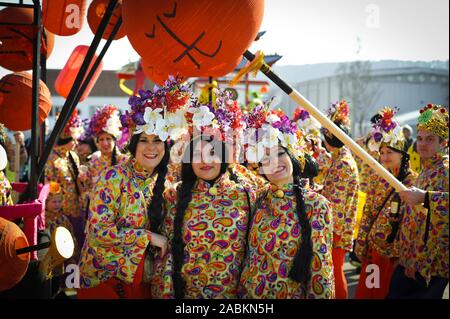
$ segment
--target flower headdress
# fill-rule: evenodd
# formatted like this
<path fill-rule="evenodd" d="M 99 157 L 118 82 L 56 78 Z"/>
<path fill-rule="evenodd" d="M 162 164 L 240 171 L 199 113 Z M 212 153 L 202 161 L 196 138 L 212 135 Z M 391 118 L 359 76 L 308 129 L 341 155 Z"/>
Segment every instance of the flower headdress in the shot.
<path fill-rule="evenodd" d="M 246 127 L 244 135 L 246 148 L 246 156 L 248 161 L 255 163 L 260 162 L 265 154 L 265 148 L 271 148 L 279 144 L 289 149 L 296 157 L 303 158 L 303 154 L 302 133 L 297 128 L 296 124 L 290 120 L 288 116 L 281 110 L 270 110 L 267 103 L 264 105 L 259 105 L 254 107 L 248 114 L 244 115 L 244 120 Z"/>
<path fill-rule="evenodd" d="M 49 194 L 47 198 L 49 198 L 53 196 L 58 196 L 62 194 L 61 191 L 62 190 L 60 184 L 56 182 L 52 181 L 49 184 Z"/>
<path fill-rule="evenodd" d="M 218 136 L 222 140 L 226 142 L 232 142 L 233 138 L 241 135 L 243 128 L 242 116 L 243 117 L 242 111 L 237 101 L 233 100 L 229 91 L 222 91 L 218 89 L 214 89 L 215 103 L 202 104 L 196 101 L 193 104 L 188 110 L 187 117 L 187 121 L 190 127 L 190 132 L 192 136 L 194 132 Z"/>
<path fill-rule="evenodd" d="M 320 124 L 314 117 L 310 116 L 309 112 L 304 109 L 300 107 L 298 107 L 294 112 L 293 116 L 292 121 L 297 123 L 298 128 L 302 130 L 307 136 L 320 136 L 320 130 L 321 126 Z"/>
<path fill-rule="evenodd" d="M 348 128 L 349 128 L 351 123 L 349 115 L 350 115 L 349 109 L 348 102 L 344 100 L 339 101 L 341 102 L 332 103 L 326 111 L 326 114 L 329 119 L 336 124 L 337 123 L 339 123 L 344 126 Z M 322 127 L 322 131 L 326 136 L 331 137 L 332 135 L 330 131 L 324 127 Z"/>
<path fill-rule="evenodd" d="M 61 134 L 61 138 L 64 139 L 72 137 L 74 140 L 78 140 L 82 135 L 84 131 L 83 123 L 78 113 L 78 109 L 75 109 L 66 125 L 65 126 Z"/>
<path fill-rule="evenodd" d="M 371 136 L 368 145 L 370 151 L 374 152 L 378 152 L 381 147 L 385 145 L 400 151 L 404 151 L 405 139 L 402 130 L 398 122 L 394 119 L 394 115 L 397 113 L 398 109 L 393 109 L 390 107 L 385 107 L 378 112 L 380 116 L 377 121 L 373 125 Z"/>
<path fill-rule="evenodd" d="M 183 85 L 181 77 L 170 77 L 162 87 L 155 86 L 154 91 L 139 91 L 140 96 L 134 96 L 129 99 L 130 111 L 127 110 L 120 118 L 122 125 L 122 135 L 128 137 L 134 134 L 144 133 L 158 135 L 162 141 L 166 141 L 169 137 L 174 140 L 178 138 L 187 131 L 185 119 L 185 114 L 187 106 L 190 102 L 192 96 L 192 92 L 187 86 Z"/>
<path fill-rule="evenodd" d="M 418 128 L 426 130 L 431 132 L 444 140 L 448 139 L 449 129 L 449 115 L 448 110 L 444 107 L 440 105 L 428 104 L 427 106 L 420 110 L 420 115 L 418 119 Z"/>
<path fill-rule="evenodd" d="M 119 115 L 119 111 L 116 106 L 111 105 L 107 105 L 103 107 L 98 109 L 97 109 L 95 113 L 91 119 L 89 125 L 89 132 L 94 135 L 98 137 L 99 134 L 103 132 L 107 133 L 118 139 L 121 134 L 121 128 L 122 126 Z"/>

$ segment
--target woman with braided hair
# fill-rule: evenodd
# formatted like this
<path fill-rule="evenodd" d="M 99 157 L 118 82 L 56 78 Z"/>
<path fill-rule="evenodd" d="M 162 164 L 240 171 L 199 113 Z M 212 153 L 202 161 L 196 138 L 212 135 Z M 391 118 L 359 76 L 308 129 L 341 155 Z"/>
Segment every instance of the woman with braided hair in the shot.
<path fill-rule="evenodd" d="M 355 246 L 355 252 L 362 264 L 362 268 L 355 296 L 358 299 L 384 299 L 388 293 L 390 281 L 399 256 L 399 245 L 397 234 L 406 206 L 399 198 L 394 189 L 382 178 L 376 175 L 371 175 L 368 180 L 367 197 Z M 373 127 L 368 144 L 371 151 L 379 153 L 379 161 L 387 169 L 396 176 L 398 180 L 408 187 L 414 185 L 418 175 L 410 169 L 409 156 L 404 150 L 405 139 L 400 126 L 394 117 L 396 111 L 391 108 L 387 107 L 379 111 L 379 116 Z M 375 264 L 378 268 L 379 284 L 375 284 L 368 276 L 373 273 Z"/>
<path fill-rule="evenodd" d="M 248 242 L 248 250 L 245 264 L 240 283 L 240 294 L 242 298 L 264 299 L 300 299 L 333 298 L 335 294 L 332 255 L 332 225 L 331 210 L 327 200 L 307 186 L 308 179 L 313 178 L 318 172 L 317 164 L 309 156 L 305 157 L 296 127 L 292 125 L 281 111 L 269 111 L 259 110 L 260 114 L 250 114 L 250 117 L 264 119 L 261 126 L 249 126 L 251 135 L 254 129 L 259 130 L 254 149 L 263 149 L 264 153 L 257 152 L 252 154 L 252 145 L 247 146 L 247 155 L 259 164 L 259 172 L 269 183 L 267 193 L 260 207 L 256 209 L 252 219 Z"/>
<path fill-rule="evenodd" d="M 167 215 L 163 225 L 163 232 L 169 239 L 169 253 L 164 260 L 157 262 L 152 289 L 153 297 L 163 298 L 194 299 L 237 298 L 239 280 L 243 264 L 246 248 L 247 229 L 252 205 L 256 200 L 256 187 L 248 189 L 241 182 L 228 163 L 228 146 L 217 136 L 201 135 L 192 139 L 184 151 L 181 172 L 181 181 L 167 192 Z"/>
<path fill-rule="evenodd" d="M 153 91 L 141 91 L 140 96 L 130 98 L 131 111 L 127 111 L 121 118 L 124 131 L 132 136 L 128 146 L 131 156 L 128 161 L 104 170 L 94 188 L 90 203 L 86 237 L 82 251 L 80 265 L 81 287 L 77 295 L 82 298 L 150 298 L 149 278 L 151 270 L 147 261 L 152 259 L 154 252 L 151 246 L 159 248 L 159 255 L 164 256 L 167 249 L 167 238 L 158 233 L 164 217 L 163 195 L 169 157 L 168 139 L 175 136 L 164 130 L 169 124 L 168 117 L 184 117 L 184 110 L 187 100 L 183 99 L 185 92 L 178 81 L 168 80 L 164 86 Z M 168 94 L 172 94 L 177 104 L 171 106 L 166 98 Z"/>

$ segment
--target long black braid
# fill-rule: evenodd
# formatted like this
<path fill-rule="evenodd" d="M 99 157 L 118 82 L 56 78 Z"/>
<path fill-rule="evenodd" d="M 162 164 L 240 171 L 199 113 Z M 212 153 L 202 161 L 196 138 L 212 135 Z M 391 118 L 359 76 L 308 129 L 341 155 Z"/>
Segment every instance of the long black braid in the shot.
<path fill-rule="evenodd" d="M 292 267 L 289 273 L 289 277 L 296 282 L 306 283 L 309 281 L 311 274 L 311 264 L 313 255 L 313 251 L 311 237 L 311 226 L 307 216 L 303 193 L 302 175 L 302 170 L 298 159 L 286 149 L 288 155 L 291 160 L 293 167 L 294 191 L 296 199 L 296 212 L 301 230 L 301 243 L 294 258 Z"/>
<path fill-rule="evenodd" d="M 170 154 L 167 142 L 164 142 L 164 148 L 165 152 L 163 157 L 160 163 L 155 167 L 153 174 L 158 173 L 157 179 L 154 186 L 152 191 L 153 195 L 151 200 L 147 208 L 147 212 L 150 223 L 150 230 L 153 232 L 159 232 L 160 228 L 165 216 L 165 213 L 163 209 L 163 195 L 165 188 L 165 180 L 170 157 Z M 135 157 L 138 142 L 142 133 L 134 135 L 133 136 L 128 146 L 128 151 Z"/>
<path fill-rule="evenodd" d="M 311 275 L 311 265 L 313 253 L 311 238 L 311 226 L 306 215 L 306 209 L 302 190 L 304 186 L 303 178 L 308 178 L 317 175 L 318 166 L 316 162 L 310 157 L 305 158 L 305 166 L 303 170 L 299 161 L 287 148 L 280 146 L 287 154 L 290 159 L 293 166 L 293 171 L 294 193 L 296 200 L 296 212 L 301 231 L 301 243 L 297 250 L 296 254 L 294 258 L 292 267 L 289 273 L 289 278 L 300 283 L 307 283 Z M 261 175 L 268 180 L 267 176 L 263 174 Z"/>
<path fill-rule="evenodd" d="M 185 212 L 192 198 L 192 190 L 197 179 L 197 178 L 192 167 L 193 153 L 195 147 L 198 142 L 204 141 L 223 144 L 221 145 L 222 153 L 222 162 L 219 177 L 226 172 L 229 164 L 224 161 L 227 157 L 225 144 L 220 142 L 214 141 L 212 137 L 201 135 L 199 138 L 193 139 L 185 149 L 182 161 L 181 174 L 181 182 L 177 191 L 177 199 L 176 214 L 174 220 L 174 231 L 172 245 L 173 267 L 173 281 L 175 296 L 178 299 L 183 299 L 185 295 L 185 288 L 186 284 L 181 273 L 185 255 L 184 251 L 185 245 L 183 239 L 183 225 Z"/>
<path fill-rule="evenodd" d="M 390 147 L 392 150 L 401 154 L 402 154 L 402 158 L 399 172 L 397 176 L 396 176 L 399 181 L 402 183 L 409 174 L 410 162 L 409 154 L 403 151 L 398 150 Z M 387 243 L 393 243 L 396 237 L 397 237 L 398 231 L 402 217 L 403 216 L 397 216 L 396 220 L 390 222 L 391 224 L 391 232 L 388 236 L 386 240 Z M 398 197 L 398 194 L 396 194 L 396 197 Z"/>

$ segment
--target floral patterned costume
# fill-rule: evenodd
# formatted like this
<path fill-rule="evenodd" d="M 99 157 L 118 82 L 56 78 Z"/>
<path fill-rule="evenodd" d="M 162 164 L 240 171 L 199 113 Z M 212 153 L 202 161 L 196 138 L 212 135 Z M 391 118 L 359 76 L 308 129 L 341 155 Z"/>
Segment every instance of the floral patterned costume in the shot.
<path fill-rule="evenodd" d="M 13 205 L 13 201 L 11 196 L 12 188 L 10 183 L 3 172 L 1 170 L 0 172 L 0 200 L 1 198 L 0 206 L 8 206 Z"/>
<path fill-rule="evenodd" d="M 407 206 L 403 219 L 399 235 L 400 249 L 399 264 L 405 268 L 405 272 L 412 275 L 419 271 L 427 283 L 434 277 L 449 278 L 449 163 L 449 159 L 447 155 L 436 154 L 432 159 L 426 160 L 422 160 L 422 170 L 417 179 L 415 185 L 418 188 L 428 191 L 429 195 L 429 210 L 419 206 L 413 207 Z"/>
<path fill-rule="evenodd" d="M 384 179 L 377 175 L 372 175 L 369 180 L 368 195 L 360 225 L 360 229 L 355 247 L 355 252 L 360 259 L 365 259 L 367 256 L 367 248 L 375 249 L 380 255 L 390 258 L 398 258 L 399 252 L 398 241 L 394 240 L 391 244 L 387 242 L 387 238 L 391 235 L 393 219 L 390 217 L 392 200 L 394 196 L 392 194 L 387 202 L 381 207 L 386 198 L 393 189 Z M 417 174 L 410 169 L 409 174 L 402 183 L 407 187 L 413 186 L 417 178 Z M 399 216 L 403 216 L 407 205 L 402 202 L 399 208 Z"/>
<path fill-rule="evenodd" d="M 111 278 L 116 278 L 128 284 L 132 283 L 138 266 L 141 262 L 151 238 L 147 213 L 147 206 L 152 197 L 152 191 L 156 176 L 150 176 L 133 158 L 124 164 L 115 166 L 103 171 L 97 184 L 94 189 L 89 208 L 89 217 L 86 238 L 82 249 L 80 262 L 81 288 L 87 288 L 94 287 Z"/>
<path fill-rule="evenodd" d="M 301 231 L 296 212 L 296 202 L 292 184 L 287 184 L 282 189 L 285 195 L 281 198 L 275 196 L 274 187 L 270 189 L 262 207 L 257 210 L 253 218 L 249 239 L 249 249 L 241 279 L 242 297 L 256 299 L 262 298 L 277 299 L 288 298 L 299 299 L 334 298 L 334 279 L 332 257 L 333 222 L 331 209 L 327 200 L 319 194 L 308 191 L 304 192 L 306 213 L 312 227 L 311 239 L 313 244 L 313 257 L 311 265 L 311 278 L 306 286 L 287 277 L 301 240 Z"/>
<path fill-rule="evenodd" d="M 339 240 L 334 239 L 334 248 L 341 248 L 351 252 L 353 245 L 353 232 L 355 227 L 356 219 L 359 182 L 358 171 L 355 160 L 346 146 L 339 149 L 335 149 L 332 154 L 330 162 L 327 166 L 325 174 L 324 172 L 323 187 L 321 194 L 330 201 L 333 212 L 333 224 L 334 234 L 339 236 Z"/>
<path fill-rule="evenodd" d="M 78 182 L 73 168 L 69 160 L 69 152 L 64 150 L 62 147 L 55 146 L 46 165 L 45 173 L 46 183 L 53 181 L 59 183 L 62 189 L 63 205 L 62 210 L 66 215 L 74 218 L 78 218 L 82 216 L 80 205 L 80 194 L 81 186 Z M 79 159 L 76 153 L 70 152 L 77 166 L 79 167 Z"/>
<path fill-rule="evenodd" d="M 231 180 L 229 171 L 226 171 L 214 184 L 217 194 L 213 195 L 207 182 L 198 179 L 192 190 L 192 198 L 184 214 L 182 235 L 185 245 L 184 251 L 185 255 L 184 262 L 181 270 L 182 276 L 186 283 L 185 298 L 192 299 L 231 298 L 237 298 L 239 280 L 242 269 L 246 246 L 250 207 L 256 200 L 256 193 L 252 188 L 245 191 L 243 186 Z M 162 234 L 169 238 L 169 252 L 163 259 L 157 258 L 152 283 L 152 297 L 157 298 L 174 298 L 172 277 L 173 267 L 173 257 L 171 253 L 174 220 L 176 212 L 176 189 L 170 189 L 166 191 L 167 207 L 167 214 Z M 243 185 L 248 184 L 248 181 L 242 181 Z"/>

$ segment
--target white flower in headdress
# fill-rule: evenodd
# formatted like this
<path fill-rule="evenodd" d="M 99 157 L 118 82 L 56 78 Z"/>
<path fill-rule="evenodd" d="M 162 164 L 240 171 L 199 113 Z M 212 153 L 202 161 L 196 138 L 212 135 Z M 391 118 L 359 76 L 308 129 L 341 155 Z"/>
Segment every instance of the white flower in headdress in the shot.
<path fill-rule="evenodd" d="M 258 143 L 255 145 L 248 145 L 246 153 L 246 156 L 249 162 L 256 163 L 260 162 L 264 156 L 265 154 L 265 148 L 263 144 L 262 143 Z"/>
<path fill-rule="evenodd" d="M 71 127 L 69 128 L 70 132 L 71 135 L 74 140 L 78 140 L 80 138 L 84 131 L 84 128 L 81 126 L 77 126 L 79 127 Z"/>
<path fill-rule="evenodd" d="M 181 109 L 180 109 L 173 113 L 166 113 L 166 120 L 169 136 L 170 134 L 171 138 L 175 140 L 179 138 L 184 134 L 188 132 L 187 127 L 187 125 L 185 117 L 185 110 Z"/>
<path fill-rule="evenodd" d="M 270 124 L 274 123 L 275 122 L 279 122 L 281 119 L 275 114 L 271 114 L 266 117 L 266 122 Z"/>
<path fill-rule="evenodd" d="M 156 124 L 159 120 L 163 120 L 161 113 L 164 110 L 161 108 L 152 109 L 148 106 L 145 110 L 143 118 L 146 124 L 138 126 L 137 127 L 135 134 L 138 134 L 144 132 L 149 135 L 154 134 L 156 134 L 155 129 L 156 131 Z M 159 123 L 159 126 L 161 126 L 161 123 Z"/>
<path fill-rule="evenodd" d="M 122 127 L 120 119 L 117 111 L 113 113 L 111 117 L 107 120 L 106 125 L 104 129 L 105 132 L 117 138 L 121 135 L 121 131 L 120 128 Z"/>
<path fill-rule="evenodd" d="M 189 112 L 193 114 L 194 114 L 192 120 L 194 125 L 200 130 L 202 126 L 208 126 L 212 124 L 215 117 L 214 113 L 210 112 L 209 108 L 204 105 L 202 105 L 198 108 L 189 108 Z"/>
<path fill-rule="evenodd" d="M 282 133 L 277 129 L 267 124 L 263 124 L 262 129 L 264 131 L 263 136 L 261 142 L 262 145 L 268 148 L 271 148 L 277 145 L 278 145 L 278 141 L 280 137 L 280 133 L 282 136 Z"/>
<path fill-rule="evenodd" d="M 280 134 L 279 138 L 282 146 L 287 148 L 290 145 L 297 145 L 298 143 L 298 139 L 296 135 L 294 134 Z"/>

